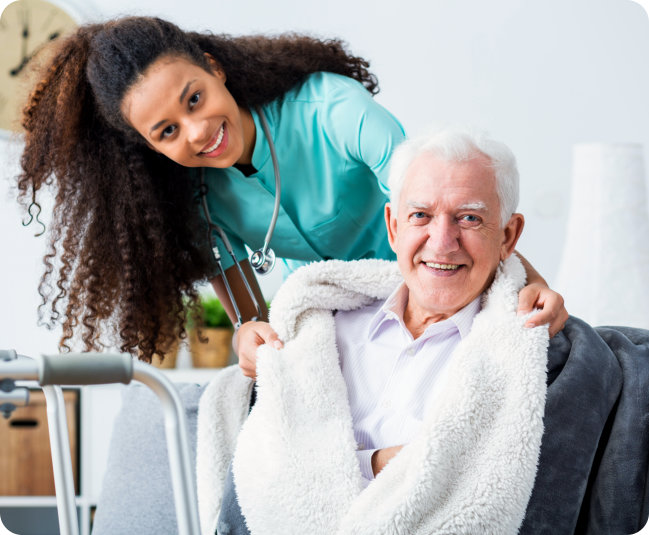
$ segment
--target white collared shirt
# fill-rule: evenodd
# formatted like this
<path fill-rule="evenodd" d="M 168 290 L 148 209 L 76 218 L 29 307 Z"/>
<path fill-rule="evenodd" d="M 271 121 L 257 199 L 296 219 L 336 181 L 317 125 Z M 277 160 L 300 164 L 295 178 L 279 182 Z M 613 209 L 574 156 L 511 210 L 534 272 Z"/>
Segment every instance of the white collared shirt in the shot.
<path fill-rule="evenodd" d="M 408 297 L 408 288 L 401 283 L 387 299 L 353 311 L 340 311 L 335 315 L 336 335 L 340 358 L 340 365 L 347 387 L 361 471 L 367 483 L 374 477 L 371 466 L 371 456 L 376 449 L 406 444 L 411 441 L 419 429 L 430 401 L 443 383 L 443 373 L 456 346 L 469 333 L 474 318 L 480 309 L 480 296 L 448 319 L 429 325 L 421 336 L 414 340 L 404 323 L 403 317 Z"/>

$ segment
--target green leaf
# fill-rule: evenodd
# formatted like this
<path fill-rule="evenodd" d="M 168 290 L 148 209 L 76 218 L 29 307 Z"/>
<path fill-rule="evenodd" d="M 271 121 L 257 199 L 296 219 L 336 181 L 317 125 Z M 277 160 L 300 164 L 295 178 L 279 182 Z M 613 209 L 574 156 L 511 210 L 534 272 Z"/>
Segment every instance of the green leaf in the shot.
<path fill-rule="evenodd" d="M 192 314 L 190 318 L 192 324 L 198 324 L 207 327 L 227 327 L 232 328 L 232 324 L 222 304 L 216 297 L 208 296 L 202 296 L 200 300 L 200 304 L 202 308 L 202 318 L 196 317 Z"/>

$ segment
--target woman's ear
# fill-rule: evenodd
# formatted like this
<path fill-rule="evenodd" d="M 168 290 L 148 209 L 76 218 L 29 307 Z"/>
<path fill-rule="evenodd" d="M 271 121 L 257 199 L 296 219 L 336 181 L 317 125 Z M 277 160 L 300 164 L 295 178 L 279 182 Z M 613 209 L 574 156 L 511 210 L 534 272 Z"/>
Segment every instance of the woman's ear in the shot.
<path fill-rule="evenodd" d="M 226 79 L 225 73 L 222 67 L 218 61 L 209 53 L 205 52 L 204 54 L 212 70 L 213 74 L 219 78 L 225 83 Z"/>

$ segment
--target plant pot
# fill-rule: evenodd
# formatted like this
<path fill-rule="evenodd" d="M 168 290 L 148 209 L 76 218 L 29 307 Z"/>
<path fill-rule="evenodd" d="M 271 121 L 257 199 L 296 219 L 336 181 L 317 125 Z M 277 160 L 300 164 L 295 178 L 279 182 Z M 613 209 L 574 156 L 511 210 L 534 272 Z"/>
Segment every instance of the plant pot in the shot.
<path fill-rule="evenodd" d="M 206 343 L 199 342 L 196 329 L 191 329 L 189 337 L 189 345 L 193 366 L 198 368 L 203 367 L 223 367 L 228 365 L 231 350 L 231 346 L 233 333 L 232 329 L 224 327 L 210 328 L 205 327 L 200 330 L 203 337 L 208 339 Z"/>
<path fill-rule="evenodd" d="M 151 363 L 155 367 L 163 369 L 172 369 L 176 367 L 177 358 L 179 349 L 180 341 L 176 339 L 171 345 L 168 350 L 164 351 L 164 360 L 161 361 L 159 355 L 153 355 Z"/>

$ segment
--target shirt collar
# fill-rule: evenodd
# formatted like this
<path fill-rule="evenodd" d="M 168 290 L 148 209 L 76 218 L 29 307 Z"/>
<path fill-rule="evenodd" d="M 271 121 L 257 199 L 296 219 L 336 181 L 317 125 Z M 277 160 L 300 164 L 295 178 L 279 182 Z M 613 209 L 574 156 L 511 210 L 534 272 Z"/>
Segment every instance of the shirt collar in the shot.
<path fill-rule="evenodd" d="M 389 321 L 397 321 L 404 331 L 409 332 L 404 323 L 403 317 L 408 297 L 408 289 L 404 283 L 400 283 L 373 316 L 369 323 L 368 330 L 368 338 L 371 339 L 377 334 L 382 324 Z M 429 337 L 450 330 L 457 330 L 462 339 L 467 336 L 471 329 L 472 324 L 475 317 L 481 309 L 481 295 L 461 309 L 448 319 L 428 325 L 422 336 Z"/>
<path fill-rule="evenodd" d="M 376 334 L 382 324 L 387 321 L 396 321 L 403 326 L 403 314 L 407 297 L 407 288 L 404 283 L 400 283 L 385 301 L 381 307 L 376 312 L 371 319 L 368 325 L 368 338 L 372 339 Z"/>

